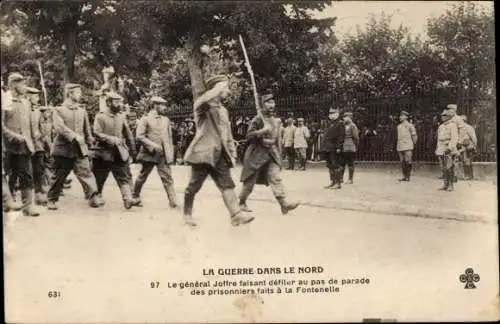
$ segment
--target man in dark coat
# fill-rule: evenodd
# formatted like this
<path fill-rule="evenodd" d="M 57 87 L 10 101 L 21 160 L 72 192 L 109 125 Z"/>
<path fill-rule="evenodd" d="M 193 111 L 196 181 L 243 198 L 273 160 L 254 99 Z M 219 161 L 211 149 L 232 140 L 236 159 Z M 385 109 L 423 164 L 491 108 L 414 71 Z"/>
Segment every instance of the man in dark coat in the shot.
<path fill-rule="evenodd" d="M 231 218 L 231 224 L 235 226 L 247 224 L 255 218 L 244 213 L 239 206 L 234 183 L 229 169 L 235 166 L 236 151 L 227 110 L 221 102 L 230 95 L 229 80 L 226 75 L 216 75 L 205 82 L 207 90 L 195 99 L 193 107 L 196 126 L 196 133 L 185 153 L 184 161 L 191 165 L 191 178 L 184 195 L 184 218 L 186 225 L 197 226 L 192 217 L 192 212 L 195 196 L 201 188 L 208 175 L 212 178 L 220 191 L 224 202 Z"/>
<path fill-rule="evenodd" d="M 98 113 L 95 118 L 93 128 L 97 141 L 97 145 L 95 155 L 93 162 L 93 172 L 95 176 L 99 195 L 102 196 L 103 188 L 109 174 L 111 172 L 119 187 L 125 208 L 130 209 L 134 204 L 138 204 L 138 200 L 134 201 L 132 197 L 130 173 L 128 164 L 130 156 L 135 156 L 135 142 L 126 120 L 125 114 L 121 113 L 121 107 L 120 102 L 123 97 L 113 92 L 107 92 L 106 106 L 110 109 L 107 111 Z"/>
<path fill-rule="evenodd" d="M 245 153 L 242 172 L 240 181 L 243 182 L 243 187 L 239 197 L 240 206 L 244 211 L 251 212 L 246 203 L 248 197 L 251 193 L 255 184 L 262 184 L 270 187 L 281 207 L 282 214 L 286 214 L 290 211 L 298 207 L 298 203 L 291 204 L 286 201 L 285 192 L 280 173 L 282 167 L 281 150 L 281 120 L 273 117 L 275 106 L 273 95 L 270 94 L 262 96 L 262 105 L 261 114 L 254 117 L 249 125 L 246 137 L 249 142 L 249 145 Z"/>
<path fill-rule="evenodd" d="M 327 189 L 340 189 L 343 174 L 342 169 L 341 155 L 345 137 L 345 126 L 343 122 L 339 117 L 340 113 L 339 109 L 331 108 L 329 111 L 329 118 L 330 122 L 325 132 L 323 143 L 323 150 L 326 154 L 326 160 L 330 178 L 330 185 L 324 187 Z"/>

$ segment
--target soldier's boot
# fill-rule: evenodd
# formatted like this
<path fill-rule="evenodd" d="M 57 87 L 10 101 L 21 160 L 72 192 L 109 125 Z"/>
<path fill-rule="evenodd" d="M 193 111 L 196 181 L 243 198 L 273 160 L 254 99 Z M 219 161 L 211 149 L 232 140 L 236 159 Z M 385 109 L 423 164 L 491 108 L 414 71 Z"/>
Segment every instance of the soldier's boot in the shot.
<path fill-rule="evenodd" d="M 23 189 L 22 191 L 21 189 L 22 204 L 23 202 L 22 213 L 25 217 L 26 216 L 36 217 L 40 215 L 39 211 L 35 209 L 34 204 L 33 190 L 31 189 Z"/>
<path fill-rule="evenodd" d="M 412 171 L 412 163 L 406 163 L 406 181 L 410 181 L 410 179 Z"/>
<path fill-rule="evenodd" d="M 91 196 L 88 201 L 89 206 L 93 208 L 97 208 L 102 206 L 104 205 L 103 203 L 104 201 L 102 197 L 97 193 L 96 193 L 92 195 Z"/>
<path fill-rule="evenodd" d="M 5 212 L 14 211 L 18 211 L 22 209 L 22 205 L 18 202 L 13 200 L 9 190 L 5 188 L 3 188 L 2 199 L 3 197 L 3 209 Z"/>
<path fill-rule="evenodd" d="M 240 197 L 239 202 L 239 206 L 242 211 L 247 212 L 252 212 L 252 210 L 247 206 L 246 202 L 247 198 Z"/>
<path fill-rule="evenodd" d="M 403 176 L 403 177 L 398 180 L 401 181 L 407 181 L 406 174 L 406 162 L 402 161 L 404 162 L 401 162 L 401 168 Z"/>
<path fill-rule="evenodd" d="M 42 192 L 38 192 L 36 193 L 35 194 L 35 204 L 39 205 L 43 205 L 47 203 L 47 199 L 44 193 Z"/>
<path fill-rule="evenodd" d="M 192 214 L 194 202 L 194 195 L 185 192 L 184 197 L 184 208 L 183 217 L 185 224 L 186 224 L 192 227 L 196 227 L 198 225 L 194 219 L 193 220 Z"/>
<path fill-rule="evenodd" d="M 72 179 L 69 178 L 65 180 L 63 186 L 64 189 L 70 189 L 71 187 Z"/>
<path fill-rule="evenodd" d="M 336 170 L 335 173 L 335 183 L 333 187 L 330 189 L 341 189 L 341 182 L 343 175 L 342 170 Z"/>
<path fill-rule="evenodd" d="M 46 208 L 50 210 L 57 210 L 58 208 L 58 207 L 55 201 L 51 201 L 49 200 L 46 205 Z"/>
<path fill-rule="evenodd" d="M 471 165 L 466 165 L 468 166 L 464 166 L 464 175 L 465 180 L 472 180 L 473 178 L 473 170 Z"/>
<path fill-rule="evenodd" d="M 454 179 L 456 176 L 454 171 L 453 168 L 449 170 L 448 171 L 448 181 L 449 185 L 447 189 L 445 190 L 449 191 L 453 191 L 454 189 Z"/>
<path fill-rule="evenodd" d="M 294 210 L 295 209 L 299 206 L 299 203 L 295 202 L 296 203 L 290 203 L 286 201 L 285 197 L 276 197 L 276 198 L 280 205 L 282 214 L 285 215 L 290 211 Z"/>
<path fill-rule="evenodd" d="M 171 184 L 167 185 L 164 186 L 166 187 L 164 187 L 168 197 L 169 201 L 169 206 L 172 208 L 176 208 L 178 207 L 177 198 L 174 186 Z"/>
<path fill-rule="evenodd" d="M 471 165 L 468 166 L 469 176 L 469 180 L 473 180 L 474 178 L 473 166 Z"/>
<path fill-rule="evenodd" d="M 355 169 L 354 166 L 348 166 L 348 169 L 349 179 L 347 183 L 348 184 L 353 184 L 353 180 L 354 172 Z"/>
<path fill-rule="evenodd" d="M 330 189 L 334 187 L 335 185 L 335 181 L 331 181 L 329 185 L 323 187 L 326 189 Z"/>
<path fill-rule="evenodd" d="M 132 192 L 130 187 L 128 184 L 124 184 L 119 187 L 121 193 L 124 206 L 125 209 L 131 209 L 133 205 Z"/>
<path fill-rule="evenodd" d="M 143 207 L 143 205 L 140 197 L 134 197 L 133 195 L 132 200 L 132 205 L 136 207 Z"/>
<path fill-rule="evenodd" d="M 442 171 L 443 186 L 438 189 L 439 190 L 447 190 L 449 186 L 449 178 L 448 169 L 447 171 L 446 169 Z"/>
<path fill-rule="evenodd" d="M 225 205 L 230 214 L 231 218 L 231 225 L 236 226 L 243 225 L 249 223 L 254 220 L 254 217 L 247 214 L 241 210 L 238 203 L 238 199 L 234 190 L 235 189 L 222 190 L 222 197 Z"/>

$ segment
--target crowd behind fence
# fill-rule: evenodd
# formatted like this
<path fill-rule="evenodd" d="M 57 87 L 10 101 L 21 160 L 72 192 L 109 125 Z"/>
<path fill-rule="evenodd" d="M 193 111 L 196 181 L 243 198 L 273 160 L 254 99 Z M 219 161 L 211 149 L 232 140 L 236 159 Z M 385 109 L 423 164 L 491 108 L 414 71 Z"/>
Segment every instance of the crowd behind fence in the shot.
<path fill-rule="evenodd" d="M 360 142 L 357 155 L 357 160 L 368 161 L 398 161 L 398 156 L 396 150 L 396 128 L 399 121 L 399 111 L 404 110 L 411 112 L 410 121 L 415 125 L 419 138 L 414 153 L 415 161 L 436 162 L 437 158 L 434 153 L 437 139 L 437 131 L 440 121 L 440 112 L 450 103 L 456 103 L 459 107 L 458 113 L 467 116 L 471 125 L 475 128 L 478 139 L 478 145 L 475 157 L 475 161 L 490 162 L 496 161 L 496 101 L 494 97 L 473 97 L 459 96 L 450 91 L 421 95 L 413 95 L 397 97 L 370 97 L 361 95 L 356 98 L 355 102 L 327 94 L 311 96 L 276 96 L 277 116 L 284 121 L 289 117 L 297 118 L 302 117 L 311 131 L 310 150 L 321 140 L 321 135 L 327 124 L 327 112 L 330 107 L 336 107 L 353 112 L 353 120 L 357 125 L 360 131 Z M 252 99 L 243 99 L 228 110 L 234 126 L 241 118 L 252 118 L 256 114 Z M 187 118 L 192 117 L 192 108 L 188 106 L 176 106 L 169 114 L 174 123 L 179 124 Z"/>

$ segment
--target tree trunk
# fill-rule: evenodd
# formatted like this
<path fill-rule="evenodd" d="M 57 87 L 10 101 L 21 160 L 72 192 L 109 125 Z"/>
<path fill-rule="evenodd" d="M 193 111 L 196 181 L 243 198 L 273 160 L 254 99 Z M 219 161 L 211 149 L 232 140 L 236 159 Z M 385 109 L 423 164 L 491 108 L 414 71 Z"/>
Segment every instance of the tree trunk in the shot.
<path fill-rule="evenodd" d="M 75 69 L 74 67 L 76 52 L 76 25 L 75 28 L 71 28 L 67 30 L 65 37 L 65 44 L 66 48 L 65 57 L 65 67 L 66 65 L 65 74 L 65 83 L 73 82 Z"/>
<path fill-rule="evenodd" d="M 201 42 L 198 33 L 191 33 L 188 38 L 185 44 L 185 48 L 187 52 L 188 56 L 187 61 L 190 77 L 193 99 L 194 100 L 202 93 L 205 91 L 205 88 L 203 72 L 203 61 L 202 54 L 200 50 Z"/>

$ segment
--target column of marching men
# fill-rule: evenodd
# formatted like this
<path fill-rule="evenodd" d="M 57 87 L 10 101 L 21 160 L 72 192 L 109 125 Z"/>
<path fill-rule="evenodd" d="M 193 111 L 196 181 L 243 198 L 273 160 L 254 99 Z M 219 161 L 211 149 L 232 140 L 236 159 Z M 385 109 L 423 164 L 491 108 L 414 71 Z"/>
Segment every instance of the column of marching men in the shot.
<path fill-rule="evenodd" d="M 45 205 L 48 210 L 58 210 L 57 203 L 68 183 L 67 178 L 72 170 L 82 187 L 84 195 L 90 207 L 98 208 L 104 205 L 103 189 L 110 172 L 115 179 L 122 196 L 124 208 L 142 207 L 141 191 L 152 170 L 156 167 L 171 208 L 177 209 L 179 205 L 175 190 L 171 167 L 176 162 L 171 121 L 167 116 L 167 100 L 154 95 L 149 101 L 150 111 L 139 120 L 134 137 L 122 109 L 122 97 L 114 91 L 102 91 L 100 111 L 90 125 L 86 107 L 82 103 L 82 85 L 67 83 L 64 89 L 64 102 L 54 109 L 39 105 L 39 90 L 26 86 L 24 75 L 13 73 L 8 76 L 7 92 L 2 92 L 2 151 L 3 155 L 2 182 L 4 210 L 21 210 L 25 216 L 40 216 L 35 205 Z M 280 119 L 275 117 L 275 103 L 272 93 L 260 97 L 261 111 L 249 123 L 246 135 L 247 146 L 243 160 L 243 168 L 240 180 L 243 184 L 241 192 L 237 196 L 230 170 L 236 163 L 237 154 L 227 110 L 223 103 L 231 91 L 228 78 L 222 74 L 206 79 L 206 90 L 194 101 L 193 110 L 195 133 L 184 153 L 183 161 L 191 167 L 191 177 L 184 194 L 183 214 L 185 223 L 191 226 L 198 226 L 192 215 L 195 197 L 209 175 L 220 191 L 232 225 L 246 224 L 254 220 L 246 201 L 257 183 L 269 186 L 284 215 L 298 207 L 298 203 L 288 201 L 280 174 L 283 167 L 282 156 L 283 150 L 288 158 L 288 169 L 293 170 L 296 159 L 301 170 L 306 170 L 308 140 L 311 135 L 302 118 L 298 118 L 296 127 L 290 117 L 283 128 Z M 442 123 L 438 127 L 436 152 L 442 171 L 443 185 L 440 190 L 452 191 L 457 180 L 458 163 L 463 163 L 465 179 L 473 179 L 472 157 L 478 142 L 474 128 L 466 123 L 466 117 L 457 115 L 457 105 L 451 103 L 441 114 Z M 354 183 L 354 165 L 359 139 L 359 129 L 353 121 L 353 113 L 333 107 L 328 112 L 328 123 L 316 147 L 325 157 L 330 181 L 326 189 L 341 189 L 346 168 L 348 171 L 348 185 Z M 400 123 L 397 127 L 397 151 L 400 159 L 403 177 L 399 181 L 409 182 L 413 167 L 413 154 L 418 138 L 415 126 L 408 121 L 409 113 L 401 110 Z M 142 166 L 137 177 L 133 182 L 130 164 L 134 160 Z M 17 187 L 21 194 L 21 204 L 14 198 Z M 94 153 L 91 158 L 89 151 L 92 146 Z M 136 152 L 136 143 L 141 148 Z"/>

